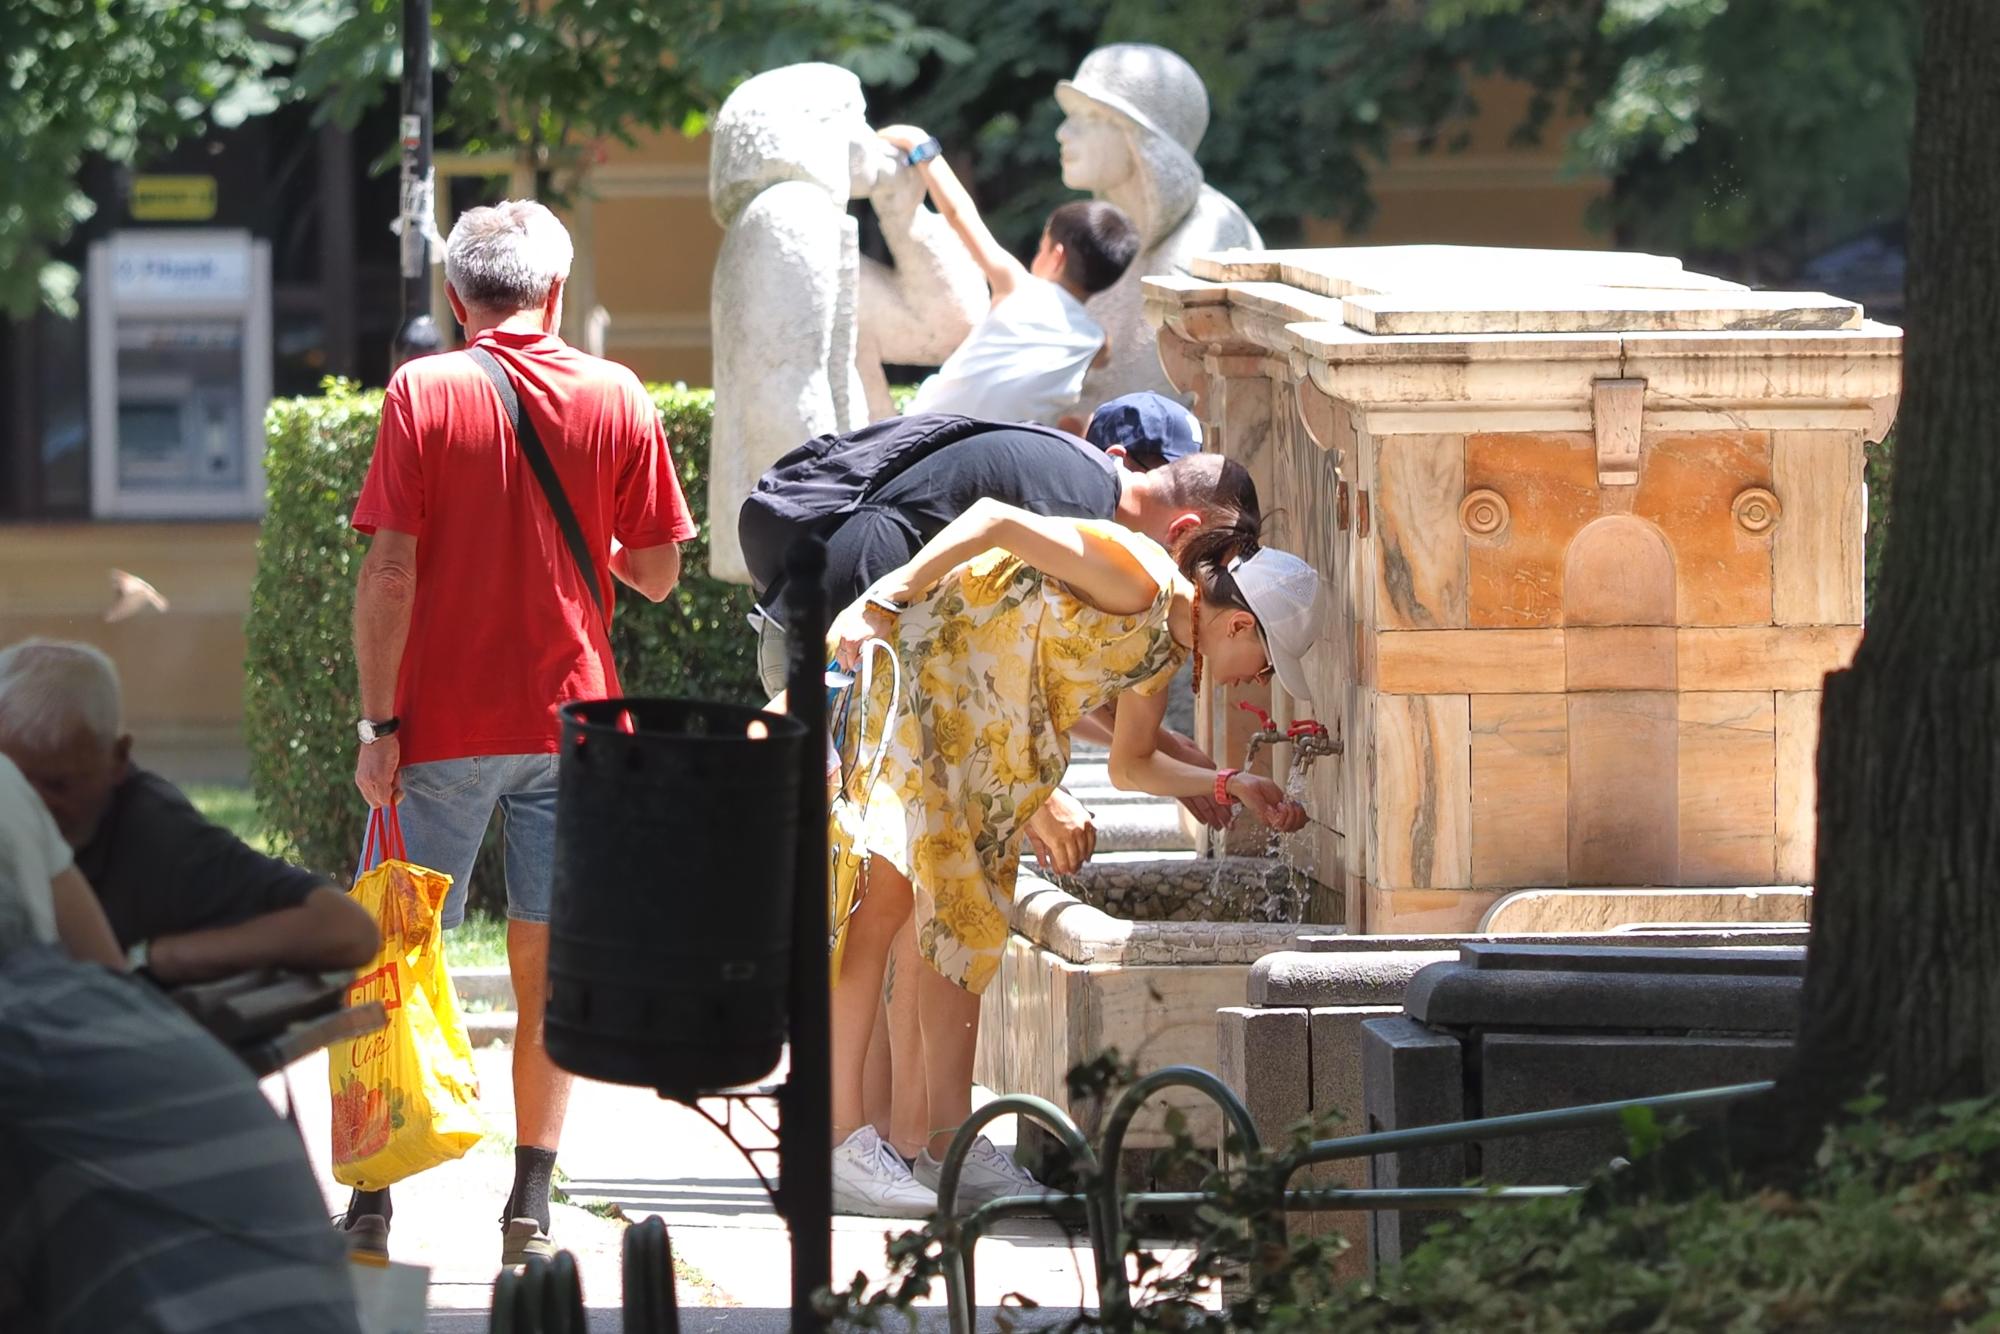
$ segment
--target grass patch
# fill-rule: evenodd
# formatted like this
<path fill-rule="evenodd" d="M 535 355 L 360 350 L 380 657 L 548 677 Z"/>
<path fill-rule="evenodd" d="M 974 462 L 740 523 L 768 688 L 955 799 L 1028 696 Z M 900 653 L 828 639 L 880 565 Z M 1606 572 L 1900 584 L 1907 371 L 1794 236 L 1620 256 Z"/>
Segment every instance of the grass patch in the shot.
<path fill-rule="evenodd" d="M 506 938 L 506 919 L 475 910 L 469 910 L 460 926 L 448 932 L 445 938 L 445 954 L 448 966 L 455 968 L 504 966 L 507 961 Z"/>

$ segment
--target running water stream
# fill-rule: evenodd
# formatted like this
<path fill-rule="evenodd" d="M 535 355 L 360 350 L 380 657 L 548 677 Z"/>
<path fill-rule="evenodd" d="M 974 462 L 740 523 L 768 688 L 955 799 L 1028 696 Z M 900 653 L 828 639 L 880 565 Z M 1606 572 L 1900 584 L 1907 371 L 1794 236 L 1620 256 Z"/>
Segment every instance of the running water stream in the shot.
<path fill-rule="evenodd" d="M 1268 866 L 1261 879 L 1262 897 L 1255 900 L 1251 920 L 1290 924 L 1304 923 L 1317 879 L 1317 844 L 1310 817 L 1306 826 L 1291 834 L 1268 830 L 1263 857 Z M 1219 906 L 1240 898 L 1241 892 L 1227 882 L 1233 870 L 1240 877 L 1240 860 L 1217 856 L 1206 896 L 1209 903 Z M 1284 791 L 1286 798 L 1309 808 L 1308 778 L 1312 756 L 1293 759 Z"/>

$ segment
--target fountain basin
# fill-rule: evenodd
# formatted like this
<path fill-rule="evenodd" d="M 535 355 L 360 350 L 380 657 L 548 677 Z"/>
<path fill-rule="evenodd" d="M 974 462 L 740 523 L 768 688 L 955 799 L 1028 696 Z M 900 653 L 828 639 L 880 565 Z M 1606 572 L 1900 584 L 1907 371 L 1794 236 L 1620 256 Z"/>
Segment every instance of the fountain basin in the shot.
<path fill-rule="evenodd" d="M 1242 1002 L 1252 963 L 1271 952 L 1304 948 L 1303 940 L 1340 931 L 1339 921 L 1297 922 L 1189 918 L 1197 910 L 1255 917 L 1283 867 L 1262 859 L 1238 857 L 1218 861 L 1158 860 L 1093 865 L 1061 886 L 1024 871 L 1017 886 L 1013 927 L 998 976 L 985 994 L 975 1078 L 990 1089 L 1045 1097 L 1086 1120 L 1093 1109 L 1075 1106 L 1067 1091 L 1067 1072 L 1113 1048 L 1145 1070 L 1183 1063 L 1213 1070 L 1219 1065 L 1215 1011 Z M 1199 1142 L 1219 1142 L 1220 1116 L 1203 1097 L 1171 1091 L 1154 1100 L 1134 1123 L 1128 1143 L 1134 1150 L 1164 1147 L 1166 1108 L 1181 1109 Z M 1338 905 L 1324 890 L 1308 896 L 1312 905 Z"/>

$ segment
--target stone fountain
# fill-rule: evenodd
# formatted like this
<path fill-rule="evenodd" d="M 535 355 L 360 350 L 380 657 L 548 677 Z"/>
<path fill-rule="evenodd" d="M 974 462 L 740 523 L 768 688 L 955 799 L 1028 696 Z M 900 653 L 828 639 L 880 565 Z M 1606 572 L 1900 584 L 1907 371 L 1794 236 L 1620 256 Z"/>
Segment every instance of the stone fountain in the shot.
<path fill-rule="evenodd" d="M 1250 965 L 1260 957 L 1380 952 L 1368 937 L 1710 928 L 1729 922 L 1796 931 L 1810 909 L 1819 687 L 1859 644 L 1862 616 L 1863 448 L 1892 424 L 1900 383 L 1901 331 L 1866 320 L 1856 304 L 1820 293 L 1755 292 L 1653 255 L 1422 246 L 1212 254 L 1144 286 L 1164 370 L 1204 417 L 1209 445 L 1249 466 L 1268 507 L 1291 516 L 1276 542 L 1314 561 L 1336 593 L 1336 626 L 1308 666 L 1324 730 L 1297 731 L 1291 702 L 1275 691 L 1267 722 L 1252 726 L 1220 690 L 1197 701 L 1197 732 L 1219 756 L 1255 740 L 1282 775 L 1306 752 L 1316 894 L 1306 924 L 1182 919 L 1159 892 L 1075 893 L 1025 881 L 1013 942 L 987 1006 L 979 1076 L 985 1083 L 1063 1100 L 1066 1069 L 1112 1045 L 1148 1068 L 1179 1061 L 1225 1068 L 1246 1058 L 1241 1021 L 1218 1044 L 1217 1008 L 1243 1008 Z M 1368 1004 L 1395 1006 L 1400 980 L 1366 985 Z M 1306 1066 L 1303 1043 L 1261 1058 Z M 1203 883 L 1184 861 L 1155 879 Z M 1160 1142 L 1156 1117 L 1133 1143 Z M 1226 862 L 1224 881 L 1258 874 Z M 1197 1134 L 1216 1129 L 1189 1105 Z"/>

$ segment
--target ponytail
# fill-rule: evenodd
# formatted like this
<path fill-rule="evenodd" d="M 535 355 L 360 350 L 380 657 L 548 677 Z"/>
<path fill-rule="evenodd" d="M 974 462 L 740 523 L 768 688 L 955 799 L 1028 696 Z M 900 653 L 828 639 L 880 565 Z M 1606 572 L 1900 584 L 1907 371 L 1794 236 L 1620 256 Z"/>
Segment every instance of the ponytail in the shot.
<path fill-rule="evenodd" d="M 1261 549 L 1259 538 L 1260 525 L 1254 516 L 1240 513 L 1229 520 L 1202 528 L 1184 539 L 1176 560 L 1183 575 L 1199 589 L 1202 600 L 1212 606 L 1251 611 L 1229 568 L 1240 560 L 1247 560 Z"/>

